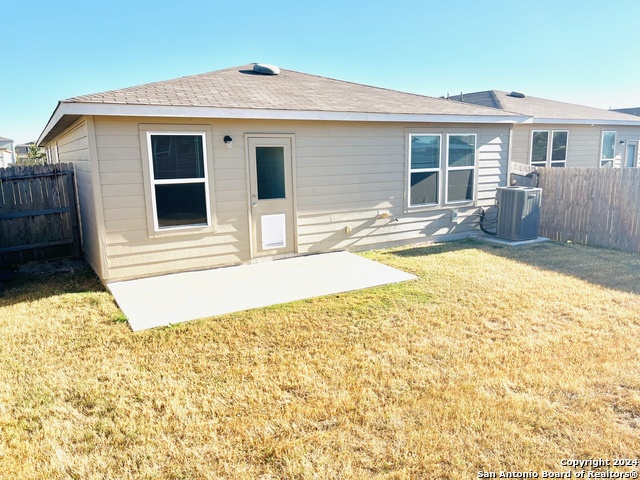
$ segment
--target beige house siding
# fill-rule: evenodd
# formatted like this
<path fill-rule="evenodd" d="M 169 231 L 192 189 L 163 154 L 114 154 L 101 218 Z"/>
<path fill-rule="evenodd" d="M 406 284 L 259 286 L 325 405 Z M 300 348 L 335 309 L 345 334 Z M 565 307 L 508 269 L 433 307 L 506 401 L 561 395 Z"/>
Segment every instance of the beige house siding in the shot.
<path fill-rule="evenodd" d="M 100 242 L 100 233 L 101 205 L 99 201 L 99 192 L 96 192 L 96 185 L 99 177 L 91 155 L 91 136 L 92 121 L 91 117 L 83 117 L 72 125 L 62 134 L 46 145 L 47 149 L 56 152 L 57 161 L 65 163 L 70 162 L 74 163 L 75 176 L 78 193 L 82 240 L 82 246 L 86 260 L 101 278 L 105 275 Z"/>
<path fill-rule="evenodd" d="M 530 164 L 532 134 L 533 130 L 558 130 L 569 131 L 566 167 L 598 167 L 600 163 L 602 131 L 612 130 L 617 132 L 616 154 L 624 158 L 625 145 L 619 142 L 623 141 L 640 139 L 640 127 L 626 126 L 578 125 L 540 124 L 515 125 L 513 130 L 512 161 L 525 164 Z"/>
<path fill-rule="evenodd" d="M 213 137 L 215 161 L 209 157 L 209 180 L 213 182 L 212 196 L 215 201 L 217 220 L 215 231 L 202 233 L 180 233 L 150 238 L 148 228 L 147 206 L 143 176 L 143 163 L 149 160 L 143 156 L 140 140 L 139 124 L 193 125 L 195 130 L 206 122 L 200 120 L 194 122 L 144 118 L 126 119 L 102 117 L 96 119 L 96 135 L 104 209 L 106 236 L 106 252 L 110 280 L 154 275 L 184 270 L 191 270 L 238 263 L 249 259 L 244 156 L 241 141 L 235 149 L 226 149 L 221 131 L 216 131 Z"/>
<path fill-rule="evenodd" d="M 617 132 L 616 139 L 616 157 L 620 157 L 616 161 L 616 165 L 623 166 L 625 165 L 626 149 L 626 141 L 640 141 L 640 127 L 626 126 L 621 126 L 621 127 L 601 129 L 604 130 L 614 130 Z"/>
<path fill-rule="evenodd" d="M 363 127 L 333 124 L 330 128 L 329 137 L 297 138 L 298 152 L 298 224 L 299 248 L 301 252 L 317 252 L 335 249 L 359 250 L 375 246 L 407 244 L 421 241 L 464 237 L 475 231 L 478 218 L 468 216 L 477 213 L 477 207 L 470 206 L 406 210 L 406 185 L 408 177 L 405 147 L 407 129 L 413 133 L 478 133 L 478 164 L 477 205 L 488 206 L 494 204 L 495 188 L 499 185 L 506 185 L 506 171 L 509 128 L 497 126 L 488 127 L 449 125 L 425 125 L 421 127 L 413 125 L 408 129 L 403 125 L 367 125 Z M 451 208 L 459 210 L 459 219 L 454 223 L 451 218 Z M 337 147 L 334 142 L 336 138 L 343 146 Z M 379 217 L 389 213 L 388 219 Z"/>
<path fill-rule="evenodd" d="M 459 207 L 459 220 L 452 221 L 450 207 L 406 212 L 407 159 L 405 145 L 408 125 L 388 123 L 224 120 L 95 117 L 95 137 L 100 176 L 101 199 L 104 207 L 106 272 L 102 279 L 116 280 L 242 263 L 250 260 L 250 253 L 245 135 L 290 134 L 295 136 L 294 163 L 296 192 L 298 253 L 304 253 L 343 249 L 358 250 L 375 246 L 407 244 L 422 241 L 465 237 L 477 229 L 477 205 L 491 206 L 494 201 L 495 187 L 506 184 L 509 132 L 509 125 L 422 125 L 410 125 L 411 131 L 441 131 L 445 133 L 476 133 L 478 137 L 477 204 Z M 194 131 L 205 124 L 211 131 L 209 182 L 216 223 L 213 228 L 197 233 L 177 233 L 155 236 L 148 230 L 149 206 L 145 194 L 143 162 L 149 162 L 141 145 L 140 124 L 192 125 Z M 233 136 L 234 146 L 230 149 L 222 142 L 225 135 Z"/>

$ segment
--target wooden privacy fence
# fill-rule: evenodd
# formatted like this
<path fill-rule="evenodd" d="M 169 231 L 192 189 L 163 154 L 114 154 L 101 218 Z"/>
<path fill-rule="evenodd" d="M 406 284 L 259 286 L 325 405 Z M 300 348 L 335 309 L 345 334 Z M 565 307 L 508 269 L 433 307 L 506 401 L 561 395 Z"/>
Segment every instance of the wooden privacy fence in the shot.
<path fill-rule="evenodd" d="M 557 241 L 571 241 L 575 243 L 619 249 L 632 252 L 640 252 L 640 168 L 618 168 L 614 169 L 596 168 L 539 168 L 539 185 L 542 189 L 541 226 L 540 234 Z"/>
<path fill-rule="evenodd" d="M 515 186 L 538 187 L 538 167 L 523 164 L 515 162 L 509 162 L 509 180 L 510 178 L 509 186 Z"/>
<path fill-rule="evenodd" d="M 0 268 L 35 260 L 80 254 L 80 244 L 73 164 L 61 164 L 38 166 L 22 166 L 0 169 Z"/>

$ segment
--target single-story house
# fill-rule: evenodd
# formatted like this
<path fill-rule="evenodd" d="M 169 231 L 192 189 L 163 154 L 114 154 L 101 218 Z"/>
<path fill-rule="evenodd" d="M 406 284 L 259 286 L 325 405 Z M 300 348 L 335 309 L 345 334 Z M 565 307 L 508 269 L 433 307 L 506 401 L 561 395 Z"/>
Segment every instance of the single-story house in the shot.
<path fill-rule="evenodd" d="M 514 127 L 512 142 L 511 161 L 536 166 L 567 167 L 639 167 L 640 118 L 624 113 L 528 96 L 518 92 L 507 92 L 495 90 L 459 94 L 448 98 L 463 103 L 497 108 L 506 112 L 513 112 L 530 117 L 527 121 L 519 123 Z"/>
<path fill-rule="evenodd" d="M 528 117 L 495 109 L 347 82 L 260 64 L 230 68 L 193 76 L 60 100 L 38 141 L 56 161 L 75 163 L 85 257 L 104 282 L 238 264 L 254 259 L 339 250 L 355 250 L 435 240 L 462 238 L 477 231 L 480 207 L 493 205 L 497 186 L 506 186 L 511 132 L 515 123 Z"/>
<path fill-rule="evenodd" d="M 4 168 L 10 166 L 15 162 L 14 141 L 10 139 L 4 137 L 0 137 L 0 168 Z"/>

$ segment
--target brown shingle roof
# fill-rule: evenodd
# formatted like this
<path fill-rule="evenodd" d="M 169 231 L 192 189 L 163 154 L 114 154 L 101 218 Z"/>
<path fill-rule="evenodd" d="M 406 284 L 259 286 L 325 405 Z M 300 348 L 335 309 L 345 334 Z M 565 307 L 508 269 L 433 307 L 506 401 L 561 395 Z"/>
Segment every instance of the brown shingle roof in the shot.
<path fill-rule="evenodd" d="M 282 69 L 279 75 L 263 75 L 252 73 L 252 65 L 229 68 L 212 72 L 105 92 L 74 97 L 61 103 L 88 103 L 142 105 L 158 105 L 280 110 L 371 113 L 505 116 L 504 112 L 494 109 L 448 101 L 441 99 L 359 84 Z"/>
<path fill-rule="evenodd" d="M 507 112 L 512 112 L 537 118 L 573 120 L 603 120 L 638 121 L 633 116 L 618 112 L 551 100 L 528 96 L 521 98 L 513 96 L 507 92 L 496 90 L 490 90 L 463 94 L 450 97 L 450 99 L 468 104 L 487 106 L 501 109 Z"/>

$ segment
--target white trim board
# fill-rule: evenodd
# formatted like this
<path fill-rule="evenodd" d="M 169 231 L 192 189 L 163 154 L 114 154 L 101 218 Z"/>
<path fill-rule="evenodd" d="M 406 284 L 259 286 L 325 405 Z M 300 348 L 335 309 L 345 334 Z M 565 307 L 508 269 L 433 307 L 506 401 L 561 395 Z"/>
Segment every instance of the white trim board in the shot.
<path fill-rule="evenodd" d="M 531 124 L 562 125 L 580 125 L 603 126 L 631 126 L 640 127 L 640 118 L 636 121 L 632 120 L 591 119 L 553 118 L 533 117 L 527 117 L 528 119 L 524 121 L 516 122 L 514 123 Z"/>
<path fill-rule="evenodd" d="M 526 120 L 528 116 L 513 114 L 479 115 L 387 113 L 377 113 L 338 111 L 288 110 L 268 109 L 233 108 L 194 106 L 149 105 L 114 104 L 91 103 L 68 103 L 60 102 L 37 141 L 38 145 L 45 140 L 50 132 L 64 115 L 89 115 L 186 118 L 268 119 L 289 120 L 359 121 L 421 123 L 517 123 Z"/>

